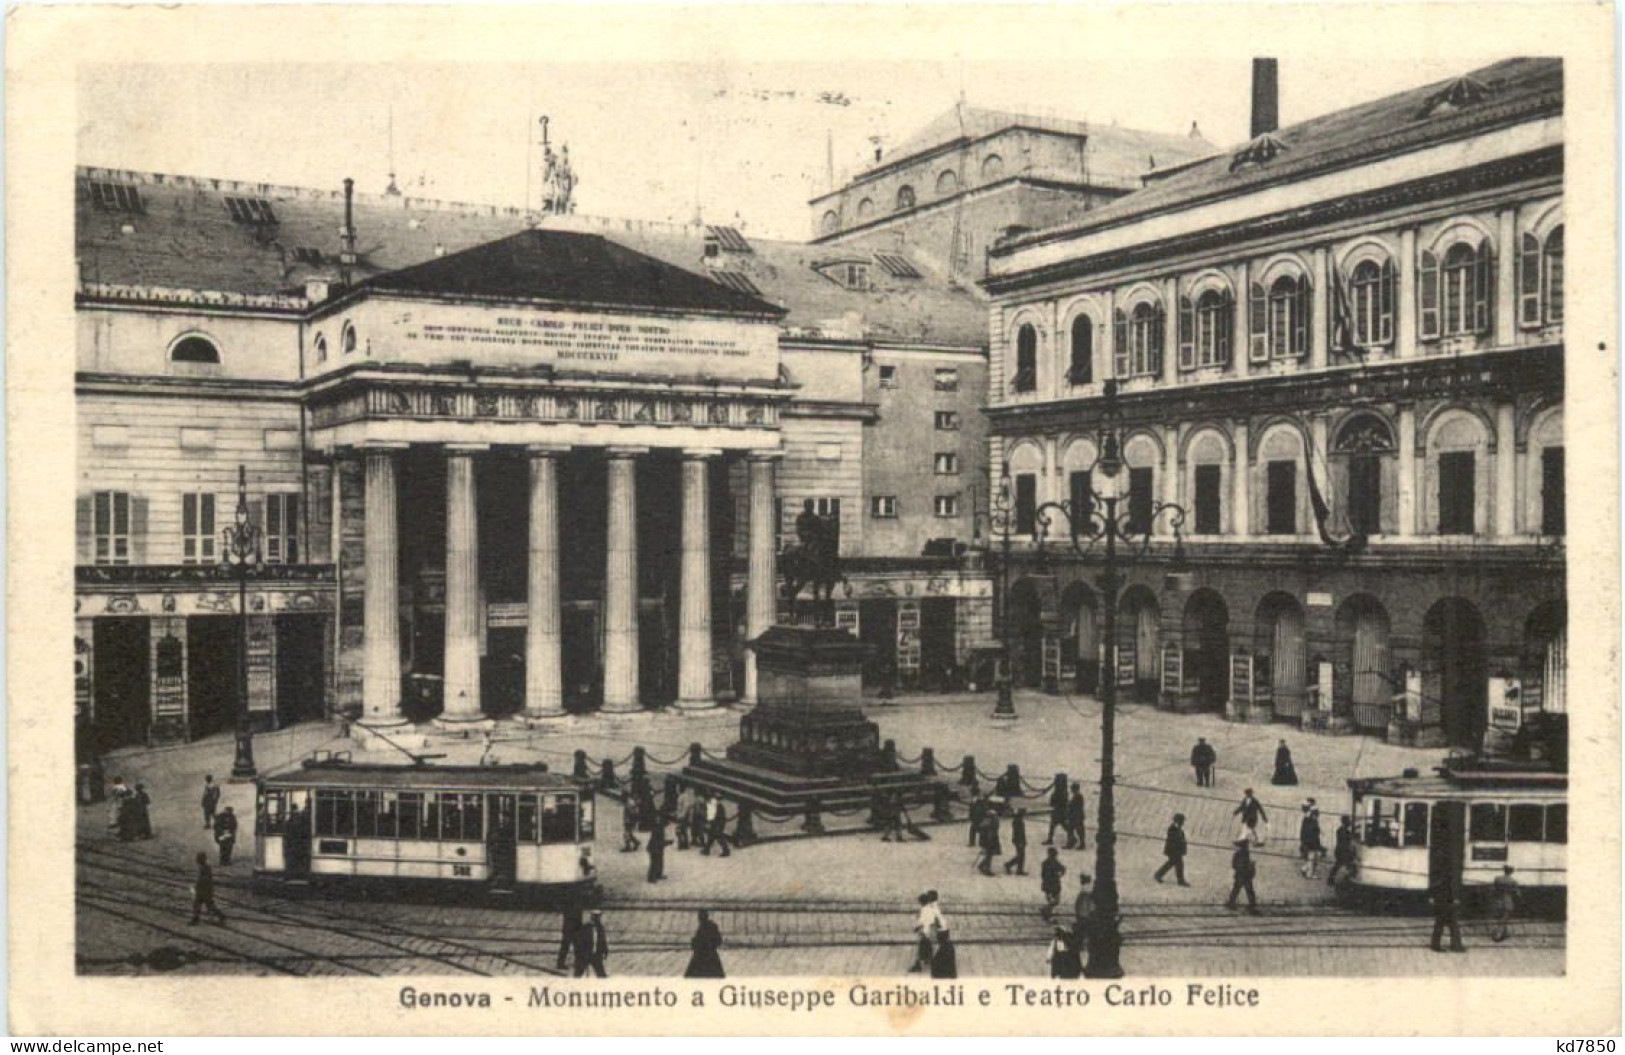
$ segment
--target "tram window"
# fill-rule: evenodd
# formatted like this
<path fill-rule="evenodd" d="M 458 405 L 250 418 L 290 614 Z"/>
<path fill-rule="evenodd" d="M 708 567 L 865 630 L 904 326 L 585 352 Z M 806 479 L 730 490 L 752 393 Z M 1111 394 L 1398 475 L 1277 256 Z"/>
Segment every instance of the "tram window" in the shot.
<path fill-rule="evenodd" d="M 483 838 L 484 834 L 483 818 L 484 810 L 484 801 L 483 796 L 476 794 L 464 796 L 463 821 L 463 839 L 476 840 Z"/>
<path fill-rule="evenodd" d="M 595 801 L 590 791 L 583 793 L 580 802 L 580 831 L 579 836 L 581 840 L 591 840 L 594 835 Z"/>
<path fill-rule="evenodd" d="M 1403 847 L 1425 847 L 1428 843 L 1429 807 L 1427 803 L 1415 802 L 1404 804 L 1403 821 Z"/>
<path fill-rule="evenodd" d="M 1549 843 L 1566 844 L 1567 840 L 1567 803 L 1548 805 L 1545 811 L 1545 841 Z"/>
<path fill-rule="evenodd" d="M 420 821 L 421 817 L 423 796 L 416 792 L 401 792 L 398 797 L 399 820 L 398 825 L 400 839 L 417 839 L 421 837 Z"/>
<path fill-rule="evenodd" d="M 374 791 L 358 791 L 355 795 L 356 827 L 356 837 L 374 837 L 378 836 L 378 816 L 379 794 Z"/>
<path fill-rule="evenodd" d="M 352 794 L 346 790 L 318 790 L 316 794 L 316 811 L 315 834 L 319 836 L 330 836 L 353 837 L 355 833 L 355 815 Z"/>
<path fill-rule="evenodd" d="M 1505 842 L 1507 825 L 1506 810 L 1504 806 L 1492 803 L 1476 803 L 1471 806 L 1469 835 L 1470 841 L 1495 842 Z"/>
<path fill-rule="evenodd" d="M 286 813 L 284 794 L 279 791 L 266 791 L 260 801 L 256 827 L 257 834 L 281 834 L 284 830 Z"/>
<path fill-rule="evenodd" d="M 553 843 L 574 842 L 576 838 L 576 811 L 574 796 L 551 796 L 546 801 L 547 807 L 542 814 L 541 839 L 542 843 Z"/>
<path fill-rule="evenodd" d="M 394 793 L 378 793 L 378 802 L 376 820 L 376 837 L 393 839 L 397 837 L 398 811 L 398 799 Z"/>
<path fill-rule="evenodd" d="M 519 795 L 517 810 L 517 826 L 516 839 L 522 843 L 535 843 L 538 838 L 537 796 L 532 794 Z"/>
<path fill-rule="evenodd" d="M 462 796 L 455 793 L 441 793 L 439 797 L 440 803 L 440 837 L 444 840 L 461 840 L 463 836 L 462 827 Z"/>
<path fill-rule="evenodd" d="M 1508 825 L 1508 840 L 1514 842 L 1541 842 L 1543 835 L 1543 808 L 1535 804 L 1515 804 L 1510 807 Z"/>

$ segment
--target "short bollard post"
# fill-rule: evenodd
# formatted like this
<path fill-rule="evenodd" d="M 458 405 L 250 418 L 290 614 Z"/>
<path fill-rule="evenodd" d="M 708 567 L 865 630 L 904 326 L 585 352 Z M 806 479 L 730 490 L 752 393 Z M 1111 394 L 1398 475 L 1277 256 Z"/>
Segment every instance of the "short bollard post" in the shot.
<path fill-rule="evenodd" d="M 688 749 L 688 764 L 692 766 L 698 766 L 703 761 L 703 750 L 702 745 L 698 742 L 691 742 Z"/>
<path fill-rule="evenodd" d="M 802 830 L 808 834 L 819 835 L 825 832 L 821 817 L 821 802 L 815 798 L 809 801 L 806 810 L 806 815 Z"/>
<path fill-rule="evenodd" d="M 630 773 L 631 779 L 635 782 L 640 782 L 647 777 L 647 765 L 645 749 L 640 746 L 633 748 L 631 762 Z"/>
<path fill-rule="evenodd" d="M 755 842 L 757 837 L 754 827 L 753 815 L 754 811 L 750 803 L 741 801 L 738 806 L 734 840 L 736 848 L 747 846 Z"/>
<path fill-rule="evenodd" d="M 585 781 L 590 779 L 590 770 L 586 750 L 576 749 L 573 756 L 572 778 L 579 781 Z"/>
<path fill-rule="evenodd" d="M 663 780 L 661 811 L 667 818 L 675 817 L 680 789 L 678 777 L 674 774 L 667 774 Z"/>
<path fill-rule="evenodd" d="M 881 749 L 881 756 L 882 766 L 887 769 L 894 769 L 898 767 L 897 749 L 895 740 L 888 739 L 883 742 Z"/>
<path fill-rule="evenodd" d="M 925 746 L 922 750 L 920 769 L 921 776 L 933 777 L 937 775 L 937 768 L 933 749 Z"/>
<path fill-rule="evenodd" d="M 1018 764 L 1008 764 L 1006 771 L 1000 781 L 999 791 L 1008 802 L 1012 803 L 1022 795 L 1022 783 Z"/>
<path fill-rule="evenodd" d="M 977 783 L 977 770 L 974 756 L 966 755 L 962 762 L 959 784 L 963 786 L 974 787 Z"/>
<path fill-rule="evenodd" d="M 946 822 L 953 820 L 950 804 L 950 792 L 947 785 L 939 782 L 932 785 L 933 791 L 932 821 Z"/>
<path fill-rule="evenodd" d="M 883 826 L 884 816 L 886 807 L 884 791 L 877 787 L 871 790 L 869 801 L 869 814 L 865 822 L 866 826 L 872 829 L 877 829 Z"/>
<path fill-rule="evenodd" d="M 602 760 L 599 785 L 601 791 L 614 791 L 618 787 L 619 782 L 615 774 L 614 764 L 613 760 L 607 758 Z"/>

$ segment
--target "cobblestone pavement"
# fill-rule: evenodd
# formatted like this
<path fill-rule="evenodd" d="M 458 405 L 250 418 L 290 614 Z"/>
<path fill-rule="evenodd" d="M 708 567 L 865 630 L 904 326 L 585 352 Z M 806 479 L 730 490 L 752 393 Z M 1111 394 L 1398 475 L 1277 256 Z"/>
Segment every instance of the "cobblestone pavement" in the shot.
<path fill-rule="evenodd" d="M 1296 873 L 1297 805 L 1313 794 L 1329 819 L 1346 804 L 1345 778 L 1431 765 L 1437 756 L 1360 738 L 1295 735 L 1284 726 L 1234 726 L 1210 716 L 1175 716 L 1132 704 L 1119 710 L 1119 880 L 1124 909 L 1125 963 L 1134 975 L 1555 975 L 1564 969 L 1563 923 L 1527 920 L 1507 943 L 1494 944 L 1470 921 L 1467 956 L 1432 955 L 1427 917 L 1364 913 L 1333 904 L 1329 887 Z M 647 885 L 643 853 L 620 853 L 619 810 L 601 809 L 598 851 L 614 974 L 680 975 L 697 907 L 711 908 L 726 937 L 725 960 L 732 975 L 898 975 L 910 958 L 913 897 L 927 886 L 940 891 L 966 976 L 1041 975 L 1048 928 L 1039 916 L 1038 866 L 1044 833 L 1041 793 L 1031 801 L 1028 877 L 977 875 L 963 822 L 925 826 L 931 840 L 885 845 L 865 832 L 800 839 L 796 822 L 760 825 L 768 841 L 725 858 L 669 850 L 666 883 Z M 79 817 L 78 924 L 81 971 L 140 974 L 136 959 L 164 946 L 182 951 L 188 961 L 180 970 L 261 974 L 555 974 L 558 915 L 528 909 L 350 899 L 302 899 L 249 892 L 253 834 L 246 822 L 234 865 L 218 870 L 226 926 L 189 926 L 190 857 L 211 845 L 195 805 L 204 771 L 223 779 L 231 764 L 229 738 L 175 748 L 121 753 L 108 762 L 107 775 L 145 782 L 154 799 L 155 840 L 121 845 L 107 835 L 105 806 L 82 806 Z M 929 745 L 945 769 L 969 752 L 990 775 L 1014 761 L 1034 788 L 1062 769 L 1087 781 L 1097 766 L 1099 705 L 1092 699 L 1020 695 L 1018 723 L 993 723 L 988 700 L 953 696 L 868 708 L 907 760 Z M 626 720 L 569 719 L 546 731 L 498 730 L 491 743 L 433 741 L 429 749 L 453 761 L 541 759 L 565 768 L 576 747 L 623 764 L 633 745 L 645 747 L 657 772 L 695 741 L 719 751 L 734 738 L 737 710 L 697 717 L 653 715 Z M 1244 785 L 1254 786 L 1275 819 L 1257 883 L 1265 914 L 1253 917 L 1224 910 L 1234 803 Z M 294 763 L 313 749 L 353 749 L 337 727 L 316 724 L 256 738 L 261 771 Z M 1190 888 L 1152 882 L 1163 830 L 1175 810 L 1188 815 Z M 1185 757 L 1198 734 L 1215 744 L 1221 758 L 1216 789 L 1194 788 Z M 1305 785 L 1272 789 L 1267 780 L 1276 740 L 1285 736 Z M 1064 851 L 1069 903 L 1078 872 L 1094 869 L 1092 793 L 1088 851 Z M 252 785 L 226 784 L 224 797 L 246 820 L 253 814 Z M 857 826 L 858 816 L 828 822 Z"/>

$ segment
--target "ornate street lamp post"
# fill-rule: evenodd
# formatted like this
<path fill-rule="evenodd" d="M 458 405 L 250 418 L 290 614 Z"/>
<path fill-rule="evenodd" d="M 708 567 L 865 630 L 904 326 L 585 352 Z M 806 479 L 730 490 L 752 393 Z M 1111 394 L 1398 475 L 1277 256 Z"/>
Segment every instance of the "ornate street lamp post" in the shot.
<path fill-rule="evenodd" d="M 1002 465 L 999 487 L 990 500 L 988 516 L 990 531 L 999 533 L 1000 542 L 999 570 L 1000 574 L 999 605 L 1000 637 L 1002 656 L 1000 669 L 996 681 L 997 698 L 993 718 L 1003 720 L 1017 719 L 1013 698 L 1013 645 L 1009 611 L 1011 539 L 1015 516 L 1013 493 L 1008 461 Z"/>
<path fill-rule="evenodd" d="M 236 780 L 248 780 L 258 775 L 253 755 L 252 728 L 249 707 L 247 668 L 248 638 L 248 611 L 246 601 L 246 585 L 251 571 L 256 571 L 262 566 L 261 533 L 251 522 L 246 491 L 246 470 L 239 465 L 238 500 L 232 524 L 222 529 L 222 564 L 234 569 L 239 587 L 238 701 L 238 709 L 235 738 L 235 757 L 230 776 Z"/>
<path fill-rule="evenodd" d="M 1069 501 L 1044 503 L 1034 511 L 1038 554 L 1042 561 L 1048 526 L 1057 518 L 1065 522 L 1072 551 L 1086 558 L 1097 544 L 1101 545 L 1102 566 L 1097 578 L 1104 610 L 1103 639 L 1108 647 L 1100 685 L 1102 739 L 1095 874 L 1095 925 L 1089 937 L 1089 957 L 1084 974 L 1091 978 L 1120 978 L 1124 973 L 1120 959 L 1119 900 L 1115 872 L 1115 741 L 1117 600 L 1123 577 L 1120 568 L 1144 555 L 1149 547 L 1152 524 L 1166 513 L 1175 539 L 1174 566 L 1184 566 L 1182 530 L 1187 511 L 1176 503 L 1154 502 L 1148 510 L 1135 510 L 1132 501 L 1126 511 L 1118 513 L 1122 497 L 1120 477 L 1123 469 L 1118 420 L 1116 381 L 1105 382 L 1104 411 L 1099 433 L 1099 456 L 1082 500 L 1086 508 L 1074 509 Z M 1118 542 L 1127 544 L 1127 552 L 1119 552 Z"/>

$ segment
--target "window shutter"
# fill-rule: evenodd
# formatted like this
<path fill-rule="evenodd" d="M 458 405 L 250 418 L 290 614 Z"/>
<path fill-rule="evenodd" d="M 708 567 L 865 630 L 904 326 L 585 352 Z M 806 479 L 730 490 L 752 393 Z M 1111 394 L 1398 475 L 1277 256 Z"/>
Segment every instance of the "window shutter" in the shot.
<path fill-rule="evenodd" d="M 1249 360 L 1254 363 L 1264 363 L 1268 361 L 1267 329 L 1267 299 L 1263 286 L 1256 282 L 1251 284 L 1249 295 L 1249 315 L 1250 319 L 1249 348 Z"/>
<path fill-rule="evenodd" d="M 131 495 L 130 500 L 130 563 L 138 564 L 147 564 L 147 543 L 148 501 L 147 497 Z"/>
<path fill-rule="evenodd" d="M 1431 251 L 1422 251 L 1418 278 L 1418 287 L 1420 338 L 1424 340 L 1437 339 L 1440 335 L 1439 288 L 1439 269 L 1437 257 Z"/>
<path fill-rule="evenodd" d="M 1192 370 L 1196 367 L 1194 334 L 1195 328 L 1195 313 L 1191 298 L 1182 295 L 1179 299 L 1178 337 L 1179 346 L 1178 353 L 1178 365 L 1180 370 Z"/>
<path fill-rule="evenodd" d="M 1307 354 L 1309 335 L 1312 331 L 1312 307 L 1311 284 L 1309 276 L 1299 276 L 1295 294 L 1294 329 L 1291 340 L 1291 350 L 1293 355 L 1300 356 Z"/>
<path fill-rule="evenodd" d="M 1380 343 L 1387 344 L 1394 340 L 1394 327 L 1395 303 L 1397 297 L 1397 276 L 1396 269 L 1391 258 L 1383 261 L 1379 291 L 1379 308 L 1378 339 Z"/>
<path fill-rule="evenodd" d="M 1487 333 L 1491 329 L 1494 305 L 1495 255 L 1492 245 L 1487 240 L 1479 246 L 1475 262 L 1473 307 L 1474 313 L 1473 331 L 1477 333 Z"/>
<path fill-rule="evenodd" d="M 1114 312 L 1114 332 L 1113 351 L 1114 367 L 1113 374 L 1115 378 L 1126 378 L 1129 373 L 1129 350 L 1127 316 L 1121 308 Z"/>
<path fill-rule="evenodd" d="M 92 499 L 90 495 L 81 495 L 76 498 L 76 543 L 77 563 L 90 564 L 94 562 L 93 543 Z"/>
<path fill-rule="evenodd" d="M 1521 240 L 1521 250 L 1517 258 L 1517 276 L 1519 312 L 1519 325 L 1525 328 L 1534 328 L 1540 326 L 1540 295 L 1541 277 L 1540 242 L 1533 233 L 1525 233 Z"/>
<path fill-rule="evenodd" d="M 1163 373 L 1166 312 L 1165 306 L 1158 302 L 1153 309 L 1149 371 L 1153 375 L 1159 376 Z"/>

